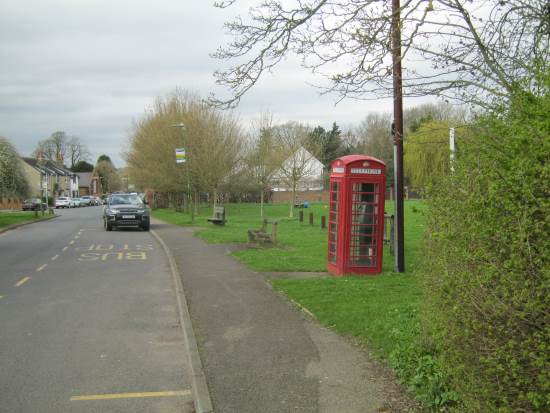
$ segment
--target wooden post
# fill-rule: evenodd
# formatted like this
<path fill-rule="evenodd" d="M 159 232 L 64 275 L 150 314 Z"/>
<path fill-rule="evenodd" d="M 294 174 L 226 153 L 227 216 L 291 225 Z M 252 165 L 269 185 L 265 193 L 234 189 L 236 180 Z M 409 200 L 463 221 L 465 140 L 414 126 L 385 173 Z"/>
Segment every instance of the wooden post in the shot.
<path fill-rule="evenodd" d="M 267 228 L 268 220 L 266 219 L 264 219 L 262 225 L 262 231 L 265 232 L 266 232 Z"/>
<path fill-rule="evenodd" d="M 300 211 L 299 212 L 299 222 L 303 222 L 304 214 L 302 210 Z"/>
<path fill-rule="evenodd" d="M 325 229 L 326 227 L 326 216 L 322 215 L 324 216 L 321 216 L 321 229 Z"/>
<path fill-rule="evenodd" d="M 309 214 L 309 224 L 313 226 L 313 214 L 311 211 Z"/>
<path fill-rule="evenodd" d="M 277 227 L 278 223 L 279 222 L 275 221 L 273 222 L 272 223 L 272 241 L 273 245 L 276 245 L 277 241 Z"/>

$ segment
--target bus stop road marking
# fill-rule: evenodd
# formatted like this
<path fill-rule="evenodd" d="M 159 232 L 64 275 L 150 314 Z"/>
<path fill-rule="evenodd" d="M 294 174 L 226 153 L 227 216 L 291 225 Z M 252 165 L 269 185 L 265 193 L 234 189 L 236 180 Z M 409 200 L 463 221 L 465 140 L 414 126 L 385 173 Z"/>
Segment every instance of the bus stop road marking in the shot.
<path fill-rule="evenodd" d="M 65 246 L 62 250 L 62 251 L 66 251 L 68 248 L 68 246 Z"/>
<path fill-rule="evenodd" d="M 27 276 L 27 277 L 22 278 L 20 281 L 15 284 L 15 287 L 19 287 L 25 283 L 31 278 Z"/>
<path fill-rule="evenodd" d="M 72 240 L 68 243 L 71 245 L 72 245 L 76 242 L 73 240 Z"/>
<path fill-rule="evenodd" d="M 51 258 L 52 261 L 56 260 L 59 256 L 57 253 L 56 255 Z"/>
<path fill-rule="evenodd" d="M 39 272 L 43 270 L 47 265 L 48 264 L 45 264 L 41 266 L 36 269 L 37 272 Z"/>
<path fill-rule="evenodd" d="M 180 390 L 178 391 L 170 391 L 148 392 L 123 393 L 109 394 L 84 395 L 78 396 L 73 396 L 69 399 L 72 401 L 79 401 L 102 400 L 124 399 L 137 398 L 166 397 L 182 397 L 191 396 L 192 394 L 191 390 Z"/>

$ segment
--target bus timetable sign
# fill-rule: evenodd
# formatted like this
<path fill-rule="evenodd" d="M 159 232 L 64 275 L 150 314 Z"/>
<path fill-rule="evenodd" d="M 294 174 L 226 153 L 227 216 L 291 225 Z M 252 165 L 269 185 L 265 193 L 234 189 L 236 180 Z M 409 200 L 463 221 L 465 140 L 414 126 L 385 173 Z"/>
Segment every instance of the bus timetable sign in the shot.
<path fill-rule="evenodd" d="M 176 163 L 185 163 L 186 161 L 186 153 L 185 148 L 179 148 L 175 150 L 176 158 Z"/>

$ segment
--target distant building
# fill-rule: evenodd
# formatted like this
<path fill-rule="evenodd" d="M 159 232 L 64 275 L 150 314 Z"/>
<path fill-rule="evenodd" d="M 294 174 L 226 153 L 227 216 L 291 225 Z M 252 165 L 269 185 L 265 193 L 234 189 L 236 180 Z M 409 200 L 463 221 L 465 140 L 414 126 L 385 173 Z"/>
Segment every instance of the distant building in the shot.
<path fill-rule="evenodd" d="M 75 174 L 77 174 L 79 178 L 79 193 L 82 197 L 82 195 L 87 195 L 100 196 L 101 192 L 99 182 L 99 177 L 96 172 L 79 172 Z"/>
<path fill-rule="evenodd" d="M 280 169 L 274 173 L 272 181 L 272 191 L 279 192 L 292 191 L 292 180 L 291 175 L 294 173 L 300 177 L 297 183 L 296 191 L 322 191 L 323 187 L 324 165 L 312 154 L 303 147 L 300 147 L 296 152 L 284 161 Z"/>
<path fill-rule="evenodd" d="M 31 196 L 36 197 L 45 197 L 47 192 L 48 196 L 54 198 L 61 196 L 75 197 L 79 196 L 79 178 L 77 174 L 64 167 L 48 160 L 41 162 L 34 158 L 22 157 L 23 167 L 28 180 L 29 181 Z"/>

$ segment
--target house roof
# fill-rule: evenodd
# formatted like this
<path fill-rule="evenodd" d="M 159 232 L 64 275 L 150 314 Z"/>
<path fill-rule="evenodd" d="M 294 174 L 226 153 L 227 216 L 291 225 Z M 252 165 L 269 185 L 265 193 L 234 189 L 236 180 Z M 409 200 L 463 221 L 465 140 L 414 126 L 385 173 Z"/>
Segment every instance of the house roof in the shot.
<path fill-rule="evenodd" d="M 78 175 L 79 179 L 79 187 L 90 187 L 93 174 L 93 172 L 79 172 L 75 174 Z"/>
<path fill-rule="evenodd" d="M 43 163 L 34 158 L 26 157 L 22 157 L 23 161 L 24 161 L 28 164 L 42 173 L 46 173 L 51 174 L 67 176 L 73 176 L 76 174 L 64 167 L 62 167 L 49 160 L 44 161 Z"/>

